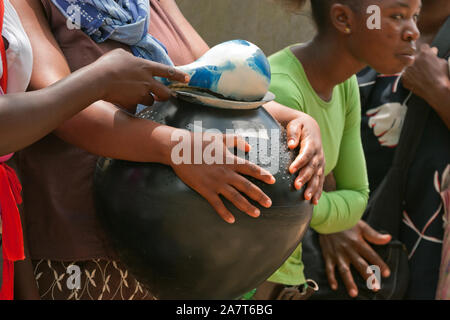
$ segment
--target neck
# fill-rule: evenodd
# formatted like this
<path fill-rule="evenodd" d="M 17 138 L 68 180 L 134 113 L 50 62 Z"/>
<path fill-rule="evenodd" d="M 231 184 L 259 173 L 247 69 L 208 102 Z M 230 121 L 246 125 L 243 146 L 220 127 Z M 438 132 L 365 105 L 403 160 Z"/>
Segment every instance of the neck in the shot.
<path fill-rule="evenodd" d="M 433 1 L 423 1 L 423 5 L 418 23 L 419 30 L 424 37 L 428 36 L 432 36 L 436 35 L 440 28 L 445 22 L 450 15 L 450 0 L 435 0 Z"/>
<path fill-rule="evenodd" d="M 337 39 L 335 35 L 332 37 L 317 36 L 313 40 L 304 45 L 299 46 L 292 48 L 294 54 L 302 64 L 309 81 L 312 87 L 315 91 L 323 100 L 328 101 L 332 98 L 333 87 L 345 81 L 362 69 L 366 65 L 354 59 Z"/>

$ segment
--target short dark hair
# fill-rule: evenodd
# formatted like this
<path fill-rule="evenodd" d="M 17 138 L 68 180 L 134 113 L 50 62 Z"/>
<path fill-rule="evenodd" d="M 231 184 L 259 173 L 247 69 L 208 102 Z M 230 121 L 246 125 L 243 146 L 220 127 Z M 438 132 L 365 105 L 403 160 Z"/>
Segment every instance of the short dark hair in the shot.
<path fill-rule="evenodd" d="M 319 31 L 324 31 L 328 27 L 329 21 L 329 12 L 332 4 L 337 3 L 341 3 L 349 6 L 354 10 L 360 10 L 364 1 L 360 0 L 310 0 L 311 4 L 313 18 Z M 302 10 L 304 6 L 307 2 L 307 0 L 274 0 L 281 3 L 294 12 L 298 12 Z"/>

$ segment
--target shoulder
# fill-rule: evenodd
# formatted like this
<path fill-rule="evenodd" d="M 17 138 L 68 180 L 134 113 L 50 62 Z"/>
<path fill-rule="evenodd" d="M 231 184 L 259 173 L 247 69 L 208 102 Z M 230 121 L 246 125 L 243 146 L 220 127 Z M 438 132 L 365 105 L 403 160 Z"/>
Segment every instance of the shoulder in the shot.
<path fill-rule="evenodd" d="M 291 52 L 289 47 L 287 47 L 273 54 L 268 58 L 270 65 L 272 74 L 291 74 L 292 70 L 292 68 L 296 63 L 295 58 Z"/>
<path fill-rule="evenodd" d="M 303 86 L 304 86 L 302 74 L 303 71 L 300 63 L 291 52 L 289 47 L 288 47 L 274 54 L 269 57 L 269 61 L 271 69 L 271 73 L 272 77 L 271 82 L 271 86 L 290 94 L 301 93 Z"/>
<path fill-rule="evenodd" d="M 356 75 L 354 75 L 348 79 L 344 82 L 340 84 L 341 93 L 343 97 L 342 101 L 346 119 L 346 128 L 355 127 L 360 125 L 361 115 L 361 107 L 359 90 L 358 81 Z"/>
<path fill-rule="evenodd" d="M 342 87 L 344 91 L 345 95 L 347 99 L 351 98 L 355 93 L 359 93 L 359 87 L 357 77 L 358 76 L 354 75 L 341 84 Z"/>
<path fill-rule="evenodd" d="M 345 105 L 346 105 L 347 109 L 354 108 L 360 108 L 360 102 L 359 89 L 358 80 L 356 75 L 354 75 L 348 79 L 344 82 L 340 84 L 340 88 L 342 93 L 344 97 Z"/>

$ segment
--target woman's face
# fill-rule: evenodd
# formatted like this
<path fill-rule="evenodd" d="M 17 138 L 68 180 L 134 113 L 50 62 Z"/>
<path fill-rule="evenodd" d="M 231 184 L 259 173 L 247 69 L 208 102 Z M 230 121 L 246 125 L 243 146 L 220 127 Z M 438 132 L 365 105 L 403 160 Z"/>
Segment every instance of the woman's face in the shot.
<path fill-rule="evenodd" d="M 368 19 L 372 16 L 374 20 L 376 13 L 366 13 L 366 7 L 359 15 L 355 16 L 356 26 L 352 28 L 352 33 L 349 39 L 350 48 L 357 59 L 373 68 L 379 72 L 385 74 L 394 74 L 400 72 L 406 67 L 410 65 L 414 62 L 414 58 L 416 46 L 416 41 L 420 35 L 419 31 L 416 25 L 421 6 L 421 0 L 374 0 L 365 2 L 369 4 L 375 4 L 380 8 L 379 13 L 379 28 L 370 29 L 368 23 L 377 21 Z"/>

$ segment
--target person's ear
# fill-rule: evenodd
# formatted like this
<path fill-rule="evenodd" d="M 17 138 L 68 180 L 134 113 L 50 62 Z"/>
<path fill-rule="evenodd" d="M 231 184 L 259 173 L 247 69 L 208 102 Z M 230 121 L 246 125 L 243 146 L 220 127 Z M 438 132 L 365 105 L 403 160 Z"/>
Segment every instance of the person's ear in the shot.
<path fill-rule="evenodd" d="M 346 34 L 351 34 L 353 29 L 355 26 L 355 15 L 353 11 L 349 6 L 340 3 L 336 3 L 331 6 L 330 13 L 332 25 L 340 32 Z"/>

